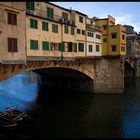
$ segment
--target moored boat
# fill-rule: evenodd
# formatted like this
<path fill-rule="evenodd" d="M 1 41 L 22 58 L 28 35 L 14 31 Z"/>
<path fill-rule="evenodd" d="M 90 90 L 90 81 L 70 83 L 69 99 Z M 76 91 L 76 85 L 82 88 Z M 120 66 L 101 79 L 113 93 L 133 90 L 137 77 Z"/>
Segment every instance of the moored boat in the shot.
<path fill-rule="evenodd" d="M 12 128 L 16 126 L 18 124 L 16 122 L 6 118 L 2 116 L 0 116 L 0 127 L 3 128 Z"/>

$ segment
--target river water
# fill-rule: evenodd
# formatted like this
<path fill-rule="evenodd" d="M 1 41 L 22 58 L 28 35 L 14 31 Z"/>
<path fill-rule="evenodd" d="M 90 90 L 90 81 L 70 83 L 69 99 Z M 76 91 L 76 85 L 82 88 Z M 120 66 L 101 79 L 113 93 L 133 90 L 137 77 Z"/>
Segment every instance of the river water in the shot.
<path fill-rule="evenodd" d="M 11 107 L 19 109 L 26 112 L 30 114 L 33 119 L 34 124 L 27 128 L 25 127 L 23 130 L 25 135 L 31 137 L 40 138 L 59 137 L 82 138 L 140 138 L 140 80 L 138 77 L 137 79 L 131 78 L 127 79 L 125 83 L 125 94 L 91 94 L 79 92 L 69 91 L 58 91 L 54 89 L 46 89 L 44 85 L 40 81 L 40 76 L 32 71 L 27 73 L 22 73 L 0 82 L 0 112 L 5 111 L 6 107 Z"/>

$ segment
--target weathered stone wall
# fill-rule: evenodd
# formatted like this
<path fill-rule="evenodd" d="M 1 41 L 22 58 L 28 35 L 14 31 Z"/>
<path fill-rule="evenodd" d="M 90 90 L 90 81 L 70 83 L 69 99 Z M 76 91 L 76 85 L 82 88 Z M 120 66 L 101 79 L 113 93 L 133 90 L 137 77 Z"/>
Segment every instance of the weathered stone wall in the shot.
<path fill-rule="evenodd" d="M 96 59 L 94 65 L 95 69 L 95 73 L 94 86 L 94 92 L 97 93 L 123 93 L 124 89 L 124 59 L 122 58 L 99 58 L 101 59 Z"/>
<path fill-rule="evenodd" d="M 140 77 L 140 59 L 137 59 L 135 63 L 136 64 L 135 69 L 135 77 Z"/>

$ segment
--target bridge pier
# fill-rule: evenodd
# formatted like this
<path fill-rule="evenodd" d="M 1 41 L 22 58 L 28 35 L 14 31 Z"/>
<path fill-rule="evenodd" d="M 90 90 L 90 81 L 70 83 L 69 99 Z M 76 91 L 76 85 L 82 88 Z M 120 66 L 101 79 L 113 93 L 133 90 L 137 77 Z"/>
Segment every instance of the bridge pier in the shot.
<path fill-rule="evenodd" d="M 96 59 L 94 65 L 95 71 L 94 88 L 94 93 L 123 93 L 124 89 L 124 58 L 122 57 L 123 58 L 118 57 L 114 58 L 113 57 L 111 58 L 104 58 Z"/>
<path fill-rule="evenodd" d="M 140 58 L 136 60 L 135 65 L 135 77 L 140 77 Z"/>

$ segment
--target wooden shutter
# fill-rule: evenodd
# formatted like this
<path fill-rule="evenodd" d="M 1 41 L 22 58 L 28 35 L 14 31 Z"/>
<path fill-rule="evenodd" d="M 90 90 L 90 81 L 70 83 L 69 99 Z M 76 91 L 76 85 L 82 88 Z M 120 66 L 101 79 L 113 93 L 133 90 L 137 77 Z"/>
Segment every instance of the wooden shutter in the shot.
<path fill-rule="evenodd" d="M 12 39 L 10 38 L 8 38 L 8 52 L 12 52 Z"/>
<path fill-rule="evenodd" d="M 17 25 L 17 15 L 16 14 L 12 14 L 13 16 L 12 15 L 13 19 L 12 18 L 13 21 L 13 23 L 12 21 L 13 25 Z"/>
<path fill-rule="evenodd" d="M 13 52 L 17 52 L 17 39 L 15 38 L 11 39 L 13 40 L 13 46 L 12 49 L 13 47 Z"/>
<path fill-rule="evenodd" d="M 8 13 L 8 24 L 12 24 L 12 13 Z"/>

